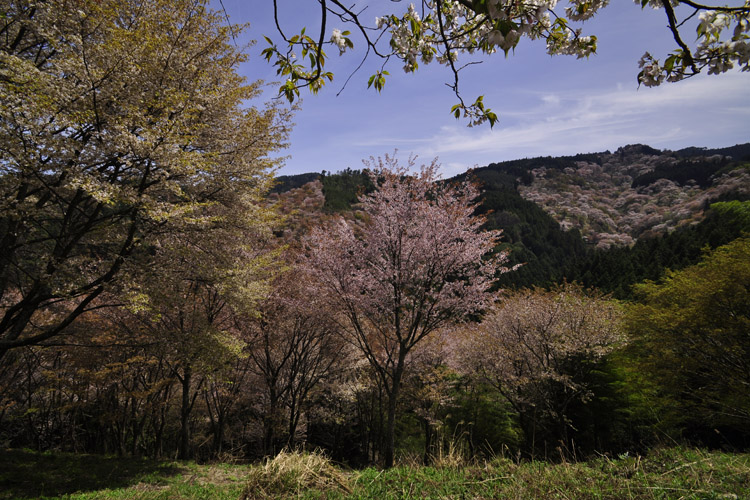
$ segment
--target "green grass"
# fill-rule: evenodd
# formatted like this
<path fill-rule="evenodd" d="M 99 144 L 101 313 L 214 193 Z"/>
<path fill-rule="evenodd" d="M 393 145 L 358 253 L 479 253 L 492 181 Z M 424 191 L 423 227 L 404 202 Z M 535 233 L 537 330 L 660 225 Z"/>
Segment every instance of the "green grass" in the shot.
<path fill-rule="evenodd" d="M 0 500 L 13 499 L 46 499 L 50 498 L 97 499 L 237 499 L 245 484 L 248 467 L 224 464 L 210 465 L 200 465 L 190 462 L 173 462 L 142 459 L 60 453 L 39 453 L 23 450 L 0 450 Z"/>
<path fill-rule="evenodd" d="M 710 452 L 687 448 L 667 448 L 654 451 L 645 457 L 623 456 L 615 459 L 601 458 L 587 462 L 552 464 L 540 462 L 515 463 L 504 458 L 480 465 L 433 467 L 401 466 L 386 470 L 370 468 L 359 471 L 342 470 L 316 454 L 285 454 L 263 465 L 249 466 L 220 464 L 198 465 L 188 462 L 165 462 L 84 455 L 44 454 L 15 450 L 0 450 L 0 499 L 60 498 L 77 499 L 234 499 L 260 500 L 281 499 L 375 499 L 379 500 L 412 499 L 541 499 L 618 500 L 691 499 L 695 500 L 750 499 L 750 455 Z"/>

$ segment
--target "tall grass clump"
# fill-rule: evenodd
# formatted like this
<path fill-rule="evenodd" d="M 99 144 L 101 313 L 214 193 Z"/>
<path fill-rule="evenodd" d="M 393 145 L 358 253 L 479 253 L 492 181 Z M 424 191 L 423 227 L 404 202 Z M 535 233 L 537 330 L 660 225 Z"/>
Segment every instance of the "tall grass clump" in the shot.
<path fill-rule="evenodd" d="M 247 483 L 239 500 L 260 500 L 296 497 L 303 493 L 309 494 L 310 490 L 315 490 L 324 494 L 336 492 L 341 493 L 352 493 L 347 476 L 324 455 L 318 452 L 282 451 L 275 457 L 266 461 L 263 465 L 252 468 L 248 474 Z"/>

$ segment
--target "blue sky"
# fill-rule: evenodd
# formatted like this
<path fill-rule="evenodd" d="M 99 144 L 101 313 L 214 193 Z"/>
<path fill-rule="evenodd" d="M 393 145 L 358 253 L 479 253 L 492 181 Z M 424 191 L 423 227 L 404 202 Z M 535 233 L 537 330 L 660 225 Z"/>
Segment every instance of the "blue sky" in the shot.
<path fill-rule="evenodd" d="M 638 61 L 646 50 L 661 60 L 674 46 L 664 12 L 641 8 L 628 0 L 612 0 L 612 4 L 583 26 L 585 33 L 598 36 L 598 53 L 588 59 L 547 55 L 543 43 L 523 39 L 507 59 L 501 52 L 462 72 L 461 89 L 466 101 L 484 94 L 485 103 L 500 116 L 493 130 L 486 126 L 467 128 L 465 122 L 455 120 L 449 112 L 456 99 L 446 84 L 452 75 L 438 64 L 421 67 L 415 74 L 405 74 L 396 60 L 388 69 L 391 74 L 381 95 L 366 86 L 367 79 L 381 63 L 372 58 L 339 94 L 346 79 L 361 61 L 363 41 L 353 37 L 355 49 L 339 57 L 336 48 L 329 48 L 330 61 L 325 68 L 334 72 L 335 79 L 317 95 L 304 94 L 295 122 L 281 175 L 363 167 L 361 160 L 398 150 L 401 158 L 415 153 L 424 164 L 438 156 L 445 177 L 488 163 L 519 158 L 601 151 L 633 143 L 644 143 L 660 149 L 677 149 L 689 146 L 722 147 L 750 141 L 750 73 L 733 72 L 719 76 L 700 75 L 685 81 L 652 88 L 637 85 Z M 274 69 L 259 56 L 266 44 L 263 34 L 281 43 L 273 22 L 271 0 L 223 0 L 223 4 L 232 23 L 251 23 L 241 41 L 258 40 L 248 51 L 251 58 L 240 70 L 251 80 L 277 81 Z M 319 27 L 318 4 L 315 0 L 278 0 L 283 30 L 295 34 L 304 26 L 316 38 Z M 361 6 L 369 5 L 362 18 L 368 22 L 388 11 L 400 14 L 408 8 L 408 1 L 356 2 Z M 329 16 L 328 35 L 333 28 L 351 29 Z M 270 85 L 263 98 L 272 99 L 277 93 Z M 694 31 L 688 27 L 685 38 L 692 39 Z"/>

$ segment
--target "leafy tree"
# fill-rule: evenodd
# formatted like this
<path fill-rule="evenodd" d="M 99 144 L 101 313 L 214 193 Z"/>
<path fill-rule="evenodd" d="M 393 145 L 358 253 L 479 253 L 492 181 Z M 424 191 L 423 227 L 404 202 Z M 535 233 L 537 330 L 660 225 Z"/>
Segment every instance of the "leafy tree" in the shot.
<path fill-rule="evenodd" d="M 501 254 L 490 260 L 484 259 L 496 243 L 500 231 L 486 232 L 479 231 L 484 219 L 473 215 L 477 190 L 469 184 L 448 186 L 435 183 L 437 164 L 423 166 L 419 174 L 413 177 L 390 156 L 374 161 L 372 179 L 378 190 L 361 198 L 361 211 L 357 220 L 348 223 L 341 218 L 326 228 L 314 231 L 310 239 L 306 264 L 335 308 L 341 311 L 343 327 L 375 371 L 387 397 L 387 423 L 385 433 L 384 464 L 390 468 L 394 459 L 396 410 L 408 354 L 418 343 L 435 330 L 477 312 L 484 306 L 488 289 L 506 256 Z"/>
<path fill-rule="evenodd" d="M 481 95 L 472 103 L 465 103 L 459 91 L 459 73 L 466 65 L 459 57 L 479 52 L 486 57 L 501 50 L 506 56 L 524 37 L 545 42 L 550 55 L 574 55 L 580 59 L 596 52 L 597 36 L 585 36 L 576 24 L 590 19 L 608 4 L 608 0 L 571 0 L 565 10 L 565 17 L 555 9 L 557 1 L 463 0 L 423 0 L 418 7 L 411 3 L 404 14 L 390 13 L 376 19 L 374 27 L 363 21 L 360 7 L 335 0 L 318 0 L 320 7 L 319 31 L 311 36 L 304 28 L 300 34 L 287 37 L 278 18 L 280 0 L 273 0 L 277 29 L 284 43 L 280 48 L 268 37 L 269 47 L 264 50 L 265 57 L 277 67 L 278 74 L 287 78 L 279 90 L 292 102 L 299 94 L 300 88 L 307 87 L 313 92 L 320 90 L 334 75 L 324 70 L 326 56 L 323 46 L 330 45 L 341 53 L 354 48 L 353 34 L 336 26 L 329 33 L 330 19 L 352 27 L 362 40 L 366 52 L 364 57 L 372 56 L 384 59 L 383 68 L 369 78 L 368 85 L 380 91 L 384 88 L 388 72 L 385 68 L 391 58 L 401 61 L 405 72 L 415 72 L 421 64 L 439 63 L 449 68 L 453 76 L 450 86 L 460 101 L 451 108 L 457 119 L 462 115 L 473 125 L 488 121 L 492 126 L 498 118 L 484 103 Z M 707 70 L 709 74 L 722 74 L 737 65 L 743 70 L 749 70 L 748 41 L 750 6 L 708 5 L 689 0 L 666 2 L 659 0 L 638 0 L 641 6 L 662 10 L 677 47 L 662 63 L 646 51 L 640 62 L 638 82 L 651 87 L 666 81 L 677 81 Z M 696 45 L 692 48 L 684 41 L 683 24 L 695 15 L 699 16 Z"/>
<path fill-rule="evenodd" d="M 182 391 L 180 422 L 179 457 L 184 459 L 190 456 L 190 415 L 204 384 L 221 373 L 232 369 L 246 344 L 235 325 L 237 316 L 251 314 L 268 292 L 267 282 L 278 267 L 274 260 L 278 253 L 270 243 L 272 217 L 263 224 L 255 211 L 249 213 L 233 212 L 242 206 L 230 204 L 209 207 L 212 219 L 206 230 L 185 231 L 163 235 L 154 241 L 158 244 L 153 257 L 137 278 L 138 286 L 130 294 L 129 301 L 166 360 Z"/>
<path fill-rule="evenodd" d="M 548 291 L 540 289 L 522 290 L 503 296 L 484 318 L 480 326 L 467 336 L 467 347 L 464 351 L 467 369 L 474 370 L 501 393 L 519 414 L 528 445 L 534 447 L 537 434 L 543 439 L 551 435 L 566 446 L 570 445 L 569 430 L 575 427 L 570 418 L 571 404 L 591 398 L 590 376 L 597 362 L 625 341 L 620 322 L 620 312 L 617 305 L 598 294 L 589 295 L 577 285 L 567 284 Z"/>
<path fill-rule="evenodd" d="M 750 330 L 750 239 L 744 237 L 708 252 L 700 263 L 675 272 L 669 272 L 661 283 L 649 282 L 636 287 L 637 302 L 628 308 L 628 327 L 635 338 L 634 347 L 639 355 L 642 368 L 656 385 L 655 390 L 661 401 L 660 405 L 665 411 L 664 418 L 679 428 L 696 431 L 695 436 L 714 441 L 716 429 L 730 432 L 746 438 L 750 415 L 750 342 L 747 335 Z"/>
<path fill-rule="evenodd" d="M 324 175 L 321 177 L 323 185 L 323 190 L 325 197 L 325 204 L 324 206 L 327 211 L 338 211 L 351 210 L 353 205 L 357 203 L 358 196 L 364 193 L 371 192 L 374 188 L 370 178 L 367 173 L 357 170 L 348 169 L 334 174 Z"/>
<path fill-rule="evenodd" d="M 286 133 L 284 115 L 276 108 L 246 109 L 242 103 L 259 94 L 260 83 L 247 84 L 236 70 L 244 59 L 222 17 L 208 9 L 205 1 L 121 0 L 85 0 L 81 2 L 54 1 L 3 2 L 0 25 L 0 221 L 0 355 L 16 347 L 42 343 L 60 334 L 79 316 L 92 307 L 110 283 L 121 275 L 124 265 L 152 234 L 206 224 L 212 216 L 204 207 L 225 201 L 229 191 L 242 212 L 264 214 L 256 202 L 269 186 L 271 160 L 266 156 L 280 146 Z"/>

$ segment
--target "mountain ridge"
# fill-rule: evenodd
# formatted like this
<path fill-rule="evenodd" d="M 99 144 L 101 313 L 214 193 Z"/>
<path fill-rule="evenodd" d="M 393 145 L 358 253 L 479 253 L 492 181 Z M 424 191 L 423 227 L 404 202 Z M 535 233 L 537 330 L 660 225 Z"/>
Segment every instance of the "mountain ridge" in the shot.
<path fill-rule="evenodd" d="M 481 186 L 479 212 L 487 216 L 487 228 L 504 229 L 500 250 L 510 250 L 511 264 L 524 264 L 517 272 L 504 274 L 497 280 L 500 287 L 546 286 L 565 281 L 578 281 L 587 286 L 594 286 L 623 298 L 630 295 L 630 285 L 645 279 L 658 279 L 666 268 L 677 269 L 697 262 L 705 246 L 716 247 L 740 236 L 743 227 L 711 213 L 709 207 L 714 201 L 750 200 L 750 163 L 742 163 L 750 151 L 750 143 L 717 149 L 688 148 L 676 152 L 659 150 L 640 144 L 623 146 L 614 152 L 591 153 L 559 157 L 542 157 L 495 163 L 472 169 L 445 181 L 462 181 L 469 176 Z M 365 172 L 348 169 L 341 172 L 280 177 L 279 186 L 291 186 L 289 193 L 306 191 L 305 198 L 318 200 L 313 204 L 323 213 L 347 212 L 356 201 L 358 192 L 373 189 Z M 288 196 L 291 205 L 301 205 L 300 195 L 286 195 L 279 189 L 273 197 Z M 304 211 L 313 205 L 306 201 Z M 302 182 L 314 178 L 313 184 Z"/>

